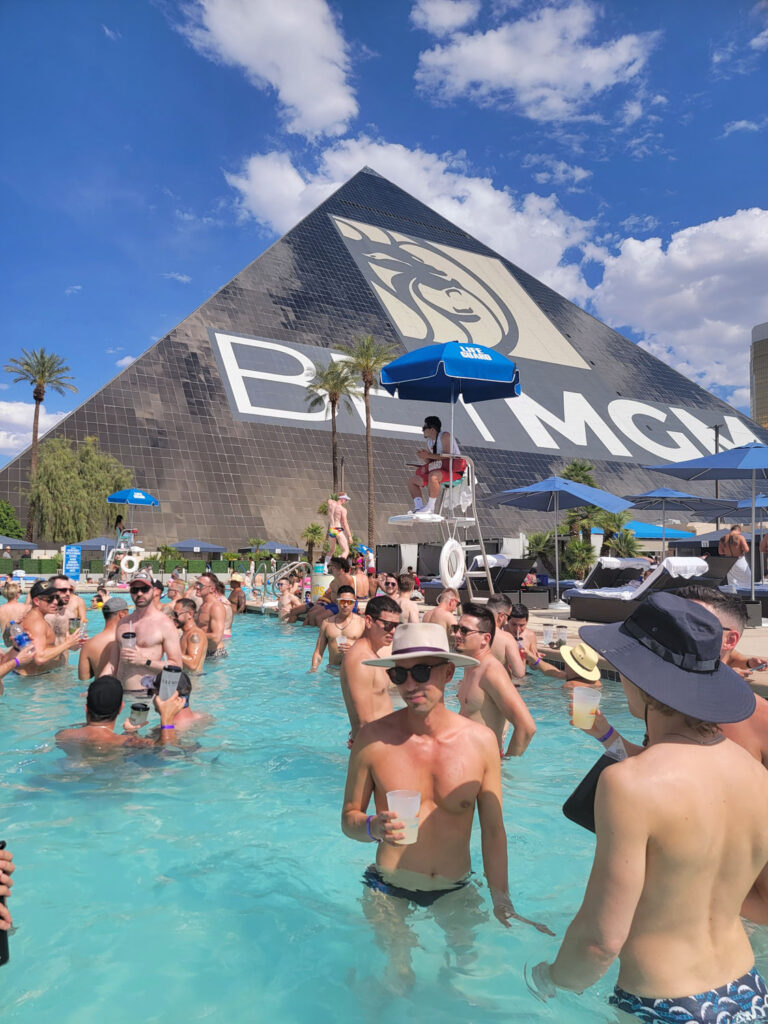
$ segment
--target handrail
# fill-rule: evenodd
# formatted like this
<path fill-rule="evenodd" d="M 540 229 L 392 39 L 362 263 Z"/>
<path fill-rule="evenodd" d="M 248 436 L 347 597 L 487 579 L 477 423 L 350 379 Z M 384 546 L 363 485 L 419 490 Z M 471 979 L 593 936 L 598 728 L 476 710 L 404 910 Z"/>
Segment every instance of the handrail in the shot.
<path fill-rule="evenodd" d="M 267 600 L 267 591 L 271 586 L 273 594 L 275 589 L 277 582 L 291 573 L 305 567 L 311 572 L 312 567 L 310 563 L 302 560 L 298 560 L 286 564 L 273 573 L 268 573 L 266 562 L 260 563 L 259 567 L 254 571 L 254 576 L 261 571 L 263 566 L 263 577 L 264 581 L 260 588 L 262 604 Z"/>
<path fill-rule="evenodd" d="M 474 461 L 468 456 L 461 454 L 467 465 L 469 490 L 471 498 L 471 502 L 469 507 L 477 530 L 479 546 L 482 557 L 483 568 L 485 573 L 490 595 L 495 593 L 487 556 L 477 511 L 476 498 L 476 478 Z M 456 505 L 454 500 L 453 487 L 449 484 L 448 488 L 441 492 L 440 505 L 438 511 L 448 522 L 457 515 Z M 472 584 L 467 569 L 465 573 L 465 581 L 468 599 L 473 600 Z M 445 516 L 443 509 L 447 496 L 450 496 L 450 516 Z M 463 511 L 459 508 L 459 513 Z"/>

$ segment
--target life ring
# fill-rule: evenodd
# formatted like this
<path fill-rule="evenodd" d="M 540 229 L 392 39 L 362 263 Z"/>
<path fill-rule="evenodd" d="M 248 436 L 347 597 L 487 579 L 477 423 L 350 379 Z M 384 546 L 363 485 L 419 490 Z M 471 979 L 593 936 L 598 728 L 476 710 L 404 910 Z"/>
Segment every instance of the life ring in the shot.
<path fill-rule="evenodd" d="M 120 567 L 122 571 L 129 575 L 132 575 L 138 571 L 139 567 L 139 559 L 132 555 L 125 555 L 120 562 Z"/>
<path fill-rule="evenodd" d="M 465 570 L 465 553 L 463 547 L 455 538 L 451 538 L 444 545 L 440 553 L 439 566 L 440 579 L 444 588 L 458 589 L 464 578 Z"/>

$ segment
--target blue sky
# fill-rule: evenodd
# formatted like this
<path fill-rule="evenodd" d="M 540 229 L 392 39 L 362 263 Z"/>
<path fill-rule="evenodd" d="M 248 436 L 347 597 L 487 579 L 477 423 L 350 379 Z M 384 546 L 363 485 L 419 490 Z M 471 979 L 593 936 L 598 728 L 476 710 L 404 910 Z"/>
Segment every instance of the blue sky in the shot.
<path fill-rule="evenodd" d="M 383 4 L 318 0 L 111 0 L 59 4 L 44 0 L 9 0 L 1 6 L 4 161 L 0 164 L 6 357 L 42 345 L 65 358 L 79 384 L 79 396 L 47 396 L 42 426 L 47 429 L 187 315 L 364 164 L 371 166 L 585 308 L 740 408 L 747 409 L 749 328 L 768 319 L 768 201 L 766 197 L 768 1 L 630 0 L 599 5 L 588 0 L 396 0 Z M 0 464 L 27 445 L 31 431 L 31 392 L 0 372 Z"/>

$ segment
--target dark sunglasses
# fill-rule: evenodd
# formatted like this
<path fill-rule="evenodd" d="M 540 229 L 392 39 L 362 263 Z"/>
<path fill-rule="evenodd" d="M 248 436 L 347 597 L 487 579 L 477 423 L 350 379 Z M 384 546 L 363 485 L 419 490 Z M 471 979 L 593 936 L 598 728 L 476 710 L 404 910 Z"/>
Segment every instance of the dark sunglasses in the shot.
<path fill-rule="evenodd" d="M 387 670 L 387 674 L 392 682 L 396 685 L 401 685 L 405 683 L 410 674 L 414 681 L 419 684 L 427 682 L 437 665 L 431 665 L 424 663 L 420 663 L 408 668 L 400 666 L 395 666 Z"/>
<path fill-rule="evenodd" d="M 380 618 L 374 617 L 372 622 L 378 623 L 382 629 L 388 632 L 393 632 L 397 627 L 400 624 L 399 621 L 393 622 L 388 621 Z"/>
<path fill-rule="evenodd" d="M 61 603 L 61 599 L 54 594 L 50 594 L 46 595 L 40 595 L 38 599 L 43 601 L 46 603 L 50 603 L 54 601 Z"/>
<path fill-rule="evenodd" d="M 385 580 L 383 585 L 386 587 L 394 587 L 398 585 L 396 581 Z"/>
<path fill-rule="evenodd" d="M 149 592 L 152 588 L 143 584 L 138 586 L 132 586 L 128 589 L 132 595 L 139 593 L 145 593 Z"/>
<path fill-rule="evenodd" d="M 473 633 L 481 633 L 482 631 L 475 629 L 471 629 L 467 627 L 460 625 L 453 625 L 449 628 L 453 634 L 460 633 L 464 637 Z"/>
<path fill-rule="evenodd" d="M 68 588 L 55 588 L 55 592 L 61 594 L 74 593 L 74 588 Z"/>

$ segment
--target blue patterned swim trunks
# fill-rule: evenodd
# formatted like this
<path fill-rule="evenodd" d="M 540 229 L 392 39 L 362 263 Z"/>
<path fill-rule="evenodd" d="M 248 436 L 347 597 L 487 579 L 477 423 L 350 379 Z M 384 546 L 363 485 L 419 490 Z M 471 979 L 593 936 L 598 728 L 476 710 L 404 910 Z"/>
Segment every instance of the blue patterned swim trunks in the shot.
<path fill-rule="evenodd" d="M 656 999 L 636 996 L 616 986 L 608 1003 L 650 1024 L 747 1024 L 754 1021 L 768 1021 L 768 991 L 765 981 L 754 969 L 737 980 L 709 991 L 694 996 Z"/>

